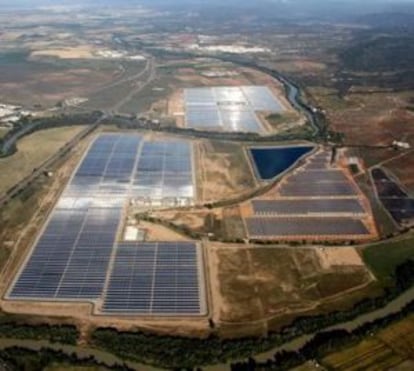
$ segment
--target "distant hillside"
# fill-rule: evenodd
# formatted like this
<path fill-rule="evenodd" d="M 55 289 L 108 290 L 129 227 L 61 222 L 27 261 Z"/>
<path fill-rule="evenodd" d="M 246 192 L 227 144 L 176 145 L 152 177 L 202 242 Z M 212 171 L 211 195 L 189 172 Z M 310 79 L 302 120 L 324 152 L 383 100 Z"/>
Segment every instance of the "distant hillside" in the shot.
<path fill-rule="evenodd" d="M 340 53 L 339 57 L 342 63 L 343 68 L 347 70 L 373 72 L 397 72 L 401 70 L 405 70 L 414 69 L 414 34 L 402 35 L 382 36 L 371 39 L 358 42 Z"/>
<path fill-rule="evenodd" d="M 374 28 L 379 28 L 383 30 L 391 31 L 408 32 L 414 32 L 414 4 L 413 4 L 404 11 L 406 12 L 390 12 L 370 14 L 366 15 L 360 16 L 356 18 L 356 22 L 361 24 L 368 25 Z"/>

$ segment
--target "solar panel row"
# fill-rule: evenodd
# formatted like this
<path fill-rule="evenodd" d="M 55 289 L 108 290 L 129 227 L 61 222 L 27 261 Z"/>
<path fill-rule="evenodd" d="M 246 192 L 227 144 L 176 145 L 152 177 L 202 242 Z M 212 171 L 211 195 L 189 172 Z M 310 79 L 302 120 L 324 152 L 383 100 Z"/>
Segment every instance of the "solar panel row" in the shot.
<path fill-rule="evenodd" d="M 341 170 L 332 169 L 332 170 L 328 169 L 324 170 L 316 170 L 310 171 L 309 169 L 305 169 L 308 171 L 303 171 L 293 175 L 289 179 L 289 181 L 302 182 L 308 183 L 310 182 L 314 183 L 327 182 L 348 182 L 347 178 Z"/>
<path fill-rule="evenodd" d="M 251 238 L 272 237 L 278 237 L 280 238 L 294 236 L 334 236 L 345 235 L 354 236 L 368 234 L 368 230 L 359 219 L 343 218 L 306 218 L 276 218 L 272 217 L 266 218 L 261 218 L 253 217 L 246 220 L 248 231 Z"/>
<path fill-rule="evenodd" d="M 309 160 L 304 168 L 307 170 L 326 170 L 330 168 L 331 154 L 325 151 L 324 152 L 320 152 L 316 154 Z"/>
<path fill-rule="evenodd" d="M 281 199 L 275 200 L 256 200 L 252 201 L 253 208 L 255 215 L 271 215 L 280 214 L 284 215 L 297 214 L 309 214 L 344 213 L 363 214 L 365 211 L 357 199 L 293 199 L 291 200 Z"/>
<path fill-rule="evenodd" d="M 329 182 L 307 183 L 297 183 L 293 181 L 281 188 L 280 193 L 283 196 L 290 196 L 312 197 L 353 196 L 358 195 L 355 189 L 349 182 Z"/>

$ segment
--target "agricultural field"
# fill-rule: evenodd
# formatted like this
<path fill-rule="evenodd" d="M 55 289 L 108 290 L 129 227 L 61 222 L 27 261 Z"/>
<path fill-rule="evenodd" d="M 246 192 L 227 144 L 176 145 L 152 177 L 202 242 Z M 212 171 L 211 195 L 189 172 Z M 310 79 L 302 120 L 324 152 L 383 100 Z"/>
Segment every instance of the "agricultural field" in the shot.
<path fill-rule="evenodd" d="M 172 91 L 171 85 L 172 83 L 170 79 L 159 77 L 146 86 L 140 91 L 132 95 L 129 100 L 124 103 L 119 109 L 119 111 L 126 114 L 141 115 L 141 114 L 154 115 L 156 118 L 164 115 L 167 110 L 168 100 L 168 96 Z"/>
<path fill-rule="evenodd" d="M 414 237 L 412 233 L 408 235 L 400 238 L 394 241 L 387 241 L 371 245 L 365 248 L 362 248 L 361 253 L 364 260 L 367 265 L 380 282 L 384 284 L 391 282 L 392 276 L 396 267 L 408 259 L 414 259 Z"/>
<path fill-rule="evenodd" d="M 414 359 L 413 355 L 414 343 L 414 316 L 409 317 L 387 327 L 355 345 L 325 357 L 321 361 L 321 365 L 331 370 L 342 370 L 346 371 L 357 370 L 383 370 L 387 369 L 402 370 L 411 370 L 414 366 Z"/>
<path fill-rule="evenodd" d="M 2 138 L 8 133 L 9 129 L 4 128 L 0 128 L 0 139 Z"/>
<path fill-rule="evenodd" d="M 82 126 L 72 126 L 68 127 L 55 128 L 38 131 L 25 137 L 18 142 L 17 147 L 17 152 L 8 157 L 0 159 L 0 194 L 5 192 L 25 177 L 29 175 L 32 171 L 60 149 L 66 143 L 85 128 Z"/>
<path fill-rule="evenodd" d="M 111 62 L 101 61 L 94 64 L 86 63 L 81 60 L 68 62 L 64 60 L 38 59 L 32 60 L 25 50 L 14 52 L 3 52 L 0 56 L 0 101 L 22 105 L 26 107 L 52 107 L 66 99 L 76 97 L 87 97 L 100 87 L 109 83 L 120 74 L 118 66 Z"/>
<path fill-rule="evenodd" d="M 327 370 L 318 363 L 314 361 L 309 361 L 299 366 L 292 369 L 290 370 L 293 371 L 306 371 Z"/>
<path fill-rule="evenodd" d="M 339 97 L 337 92 L 330 92 L 326 94 L 315 93 L 312 96 L 318 104 L 325 109 L 332 128 L 344 134 L 346 143 L 372 145 L 390 145 L 394 139 L 401 140 L 407 139 L 414 134 L 413 124 L 414 120 L 414 114 L 406 109 L 410 101 L 411 94 L 407 92 L 395 93 L 380 92 L 369 94 L 364 94 L 356 92 L 350 92 L 343 97 Z M 398 133 L 394 130 L 398 126 Z M 375 159 L 372 160 L 381 160 L 381 158 Z M 404 133 L 400 137 L 399 133 Z"/>
<path fill-rule="evenodd" d="M 81 105 L 81 108 L 92 110 L 109 110 L 114 109 L 116 112 L 119 108 L 121 112 L 125 112 L 120 108 L 134 98 L 134 92 L 140 90 L 144 82 L 148 77 L 146 62 L 139 61 L 134 65 L 129 64 L 124 67 L 124 63 L 120 63 L 123 72 L 113 77 L 112 82 L 101 86 L 88 96 L 88 101 Z M 137 113 L 140 111 L 136 110 L 132 113 Z"/>

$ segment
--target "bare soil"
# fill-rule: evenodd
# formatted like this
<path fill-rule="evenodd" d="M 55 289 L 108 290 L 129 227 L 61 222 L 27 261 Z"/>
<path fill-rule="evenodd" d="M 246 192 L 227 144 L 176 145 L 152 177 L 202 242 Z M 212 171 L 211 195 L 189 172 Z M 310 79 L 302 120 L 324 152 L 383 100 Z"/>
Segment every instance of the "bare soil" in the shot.
<path fill-rule="evenodd" d="M 299 313 L 317 309 L 325 300 L 331 300 L 336 297 L 346 297 L 347 293 L 363 288 L 372 281 L 372 277 L 362 262 L 355 250 L 350 248 L 334 249 L 328 253 L 318 251 L 318 248 L 298 248 L 294 249 L 263 247 L 251 247 L 240 245 L 232 247 L 217 244 L 210 246 L 210 255 L 217 268 L 211 271 L 211 276 L 212 287 L 219 288 L 219 292 L 213 295 L 214 313 L 224 323 L 244 323 L 262 321 Z M 222 306 L 217 309 L 217 303 Z"/>
<path fill-rule="evenodd" d="M 197 146 L 198 158 L 199 187 L 198 191 L 199 201 L 209 202 L 235 196 L 256 188 L 256 181 L 251 169 L 247 156 L 243 147 L 237 144 L 222 142 L 207 142 L 202 142 Z"/>
<path fill-rule="evenodd" d="M 139 227 L 145 229 L 147 232 L 146 237 L 146 241 L 152 242 L 157 241 L 184 241 L 189 239 L 182 234 L 177 233 L 170 229 L 160 225 L 142 221 L 139 222 Z"/>

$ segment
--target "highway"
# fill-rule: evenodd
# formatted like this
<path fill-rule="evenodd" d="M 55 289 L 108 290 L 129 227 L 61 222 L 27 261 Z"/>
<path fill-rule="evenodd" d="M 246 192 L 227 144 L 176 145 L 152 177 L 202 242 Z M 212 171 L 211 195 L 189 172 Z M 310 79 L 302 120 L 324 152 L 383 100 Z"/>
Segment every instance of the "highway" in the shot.
<path fill-rule="evenodd" d="M 113 106 L 109 110 L 112 114 L 117 114 L 119 109 L 130 100 L 133 96 L 137 94 L 141 91 L 154 79 L 156 75 L 156 71 L 153 58 L 148 58 L 145 70 L 139 74 L 139 78 L 135 78 L 129 81 L 139 80 L 136 83 L 136 87 L 129 92 L 126 96 L 121 99 Z M 144 77 L 145 73 L 149 75 L 142 81 L 138 79 Z"/>

